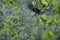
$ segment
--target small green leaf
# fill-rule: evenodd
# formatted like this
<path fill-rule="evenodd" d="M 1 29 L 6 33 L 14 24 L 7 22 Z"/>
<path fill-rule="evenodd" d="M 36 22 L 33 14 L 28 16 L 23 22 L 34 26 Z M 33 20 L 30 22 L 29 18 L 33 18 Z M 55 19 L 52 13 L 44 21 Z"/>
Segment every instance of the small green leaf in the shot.
<path fill-rule="evenodd" d="M 10 24 L 17 25 L 19 22 L 18 16 L 17 18 L 15 17 L 14 17 L 12 18 L 11 18 L 10 22 L 12 23 Z"/>
<path fill-rule="evenodd" d="M 48 3 L 44 0 L 42 0 L 42 3 L 48 6 Z"/>
<path fill-rule="evenodd" d="M 42 17 L 40 17 L 42 21 L 45 21 L 46 22 L 48 18 L 48 16 L 44 14 L 42 15 L 40 16 Z"/>
<path fill-rule="evenodd" d="M 32 5 L 36 5 L 36 1 L 32 1 Z"/>
<path fill-rule="evenodd" d="M 16 36 L 17 37 L 18 36 L 18 32 L 14 29 L 10 32 L 10 34 L 12 37 Z"/>
<path fill-rule="evenodd" d="M 60 4 L 59 4 L 56 9 L 56 14 L 60 14 Z"/>
<path fill-rule="evenodd" d="M 54 15 L 53 19 L 52 20 L 53 23 L 57 23 L 59 18 L 59 15 Z"/>
<path fill-rule="evenodd" d="M 56 0 L 52 0 L 52 4 L 56 4 Z"/>
<path fill-rule="evenodd" d="M 21 10 L 20 8 L 17 8 L 17 14 L 20 14 Z"/>
<path fill-rule="evenodd" d="M 43 31 L 42 33 L 42 37 L 43 37 L 47 40 L 53 40 L 53 37 L 54 35 L 52 31 Z"/>
<path fill-rule="evenodd" d="M 5 23 L 4 24 L 4 30 L 5 32 L 9 30 L 9 25 Z"/>

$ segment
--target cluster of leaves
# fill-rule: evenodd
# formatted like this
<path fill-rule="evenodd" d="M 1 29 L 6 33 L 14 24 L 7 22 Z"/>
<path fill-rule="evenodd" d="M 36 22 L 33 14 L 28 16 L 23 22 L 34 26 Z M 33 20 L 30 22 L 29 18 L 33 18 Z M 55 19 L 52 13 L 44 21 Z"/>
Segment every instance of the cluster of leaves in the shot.
<path fill-rule="evenodd" d="M 57 13 L 60 13 L 60 5 L 57 7 L 56 14 L 53 14 L 55 15 L 51 17 L 46 15 L 46 14 L 39 15 L 41 16 L 39 18 L 35 17 L 32 18 L 30 14 L 34 13 L 30 11 L 29 13 L 28 8 L 27 6 L 29 6 L 27 4 L 29 3 L 27 2 L 33 1 L 31 2 L 33 6 L 38 8 L 39 10 L 44 11 L 45 11 L 51 8 L 52 5 L 53 7 L 56 3 L 56 0 L 29 0 L 31 1 L 27 0 L 0 0 L 1 1 L 0 5 L 1 3 L 2 5 L 0 13 L 0 40 L 53 40 L 57 38 L 58 36 L 59 34 L 60 36 L 60 30 L 56 30 L 55 26 L 56 28 L 56 23 L 57 25 L 59 21 L 59 17 L 60 15 Z M 47 29 L 42 29 L 41 27 L 45 28 Z"/>
<path fill-rule="evenodd" d="M 40 16 L 40 19 L 39 20 L 40 20 L 40 26 L 41 26 L 41 22 L 44 22 L 46 25 L 48 25 L 49 28 L 47 28 L 47 30 L 44 30 L 41 32 L 42 33 L 43 40 L 59 40 L 60 37 L 59 36 L 60 36 L 60 33 L 59 32 L 60 30 L 57 31 L 56 29 L 57 29 L 57 26 L 56 26 L 56 29 L 54 29 L 55 28 L 55 26 L 51 26 L 51 25 L 56 25 L 56 24 L 59 25 L 59 20 L 60 20 L 59 16 L 60 17 L 59 15 L 60 15 L 60 5 L 57 6 L 56 9 L 55 9 L 56 11 L 54 12 L 54 16 L 51 17 L 48 17 L 51 15 L 48 16 L 46 14 L 44 14 Z M 53 0 L 52 2 L 54 4 Z M 58 36 L 59 38 L 57 38 Z M 57 39 L 55 39 L 56 37 Z M 44 27 L 45 27 L 45 24 Z M 51 26 L 51 27 L 50 26 Z M 56 31 L 55 31 L 56 30 Z"/>
<path fill-rule="evenodd" d="M 60 36 L 60 32 L 58 31 L 54 31 L 56 32 L 49 30 L 44 30 L 46 31 L 42 31 L 42 35 L 43 39 L 48 40 L 55 40 L 55 38 L 59 36 L 58 35 Z M 58 39 L 56 39 L 56 40 L 60 40 Z"/>
<path fill-rule="evenodd" d="M 59 15 L 57 15 L 57 14 L 50 18 L 48 18 L 50 17 L 44 14 L 42 16 L 41 14 L 40 21 L 46 22 L 45 23 L 48 25 L 57 24 L 59 20 Z"/>
<path fill-rule="evenodd" d="M 60 4 L 59 4 L 56 9 L 56 12 L 55 13 L 60 15 Z"/>
<path fill-rule="evenodd" d="M 35 0 L 33 2 L 32 0 L 32 5 L 36 7 L 43 12 L 44 11 L 46 11 L 50 9 L 56 4 L 56 0 L 36 0 L 38 1 Z"/>

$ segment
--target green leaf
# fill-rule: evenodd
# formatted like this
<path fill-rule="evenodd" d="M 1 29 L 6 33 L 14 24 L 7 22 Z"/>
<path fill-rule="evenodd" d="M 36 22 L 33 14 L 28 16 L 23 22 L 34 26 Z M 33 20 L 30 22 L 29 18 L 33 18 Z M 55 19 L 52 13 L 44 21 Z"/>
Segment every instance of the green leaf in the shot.
<path fill-rule="evenodd" d="M 36 1 L 32 1 L 32 4 L 33 6 L 36 5 Z"/>
<path fill-rule="evenodd" d="M 59 17 L 60 16 L 56 14 L 56 16 L 55 14 L 52 20 L 53 25 L 54 24 L 58 22 Z"/>
<path fill-rule="evenodd" d="M 46 30 L 48 31 L 43 31 L 42 33 L 42 37 L 43 37 L 47 40 L 53 40 L 53 37 L 54 35 L 52 31 L 50 31 Z"/>
<path fill-rule="evenodd" d="M 44 14 L 42 15 L 40 16 L 42 17 L 40 17 L 42 21 L 45 21 L 46 22 L 48 18 L 48 16 Z"/>
<path fill-rule="evenodd" d="M 20 8 L 17 8 L 17 14 L 20 14 L 21 10 Z"/>
<path fill-rule="evenodd" d="M 19 18 L 17 17 L 12 17 L 10 21 L 12 23 L 10 24 L 17 25 L 19 22 Z"/>
<path fill-rule="evenodd" d="M 42 0 L 42 3 L 48 6 L 48 3 L 44 0 Z"/>
<path fill-rule="evenodd" d="M 52 4 L 56 4 L 56 0 L 52 0 Z"/>
<path fill-rule="evenodd" d="M 12 37 L 16 36 L 17 37 L 18 36 L 18 32 L 14 29 L 10 32 L 10 34 Z"/>
<path fill-rule="evenodd" d="M 8 3 L 12 0 L 3 0 L 4 2 Z"/>
<path fill-rule="evenodd" d="M 9 30 L 9 25 L 5 23 L 4 24 L 4 30 L 5 32 Z"/>

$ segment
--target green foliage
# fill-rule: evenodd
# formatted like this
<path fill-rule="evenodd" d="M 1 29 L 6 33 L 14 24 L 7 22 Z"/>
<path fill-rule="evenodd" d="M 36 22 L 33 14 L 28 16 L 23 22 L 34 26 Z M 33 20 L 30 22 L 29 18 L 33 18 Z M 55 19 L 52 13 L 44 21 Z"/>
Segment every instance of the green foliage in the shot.
<path fill-rule="evenodd" d="M 7 32 L 9 30 L 10 26 L 6 23 L 4 23 L 4 31 Z"/>
<path fill-rule="evenodd" d="M 60 36 L 60 32 L 59 31 L 55 31 L 53 32 L 55 36 Z"/>
<path fill-rule="evenodd" d="M 40 19 L 45 22 L 47 21 L 48 17 L 48 16 L 44 14 L 42 15 L 41 15 Z"/>
<path fill-rule="evenodd" d="M 17 10 L 16 10 L 18 15 L 20 15 L 21 9 L 22 8 L 17 8 Z"/>
<path fill-rule="evenodd" d="M 15 4 L 15 0 L 2 0 L 6 3 L 8 3 Z"/>
<path fill-rule="evenodd" d="M 40 19 L 44 22 L 47 24 L 45 25 L 54 24 L 58 23 L 59 17 L 59 15 L 55 14 L 57 15 L 55 15 L 51 18 L 50 19 L 47 15 L 43 14 L 44 15 L 41 15 Z"/>
<path fill-rule="evenodd" d="M 17 33 L 16 29 L 13 29 L 10 33 L 10 34 L 13 38 L 14 36 L 17 37 L 18 37 L 18 31 Z"/>
<path fill-rule="evenodd" d="M 56 9 L 56 14 L 59 14 L 60 16 L 60 4 L 59 4 Z"/>
<path fill-rule="evenodd" d="M 12 17 L 10 20 L 11 24 L 16 25 L 19 23 L 19 18 L 18 17 L 16 18 L 17 17 Z"/>
<path fill-rule="evenodd" d="M 8 3 L 12 1 L 13 0 L 2 0 L 7 3 Z"/>
<path fill-rule="evenodd" d="M 53 19 L 52 20 L 53 25 L 54 24 L 58 22 L 59 18 L 59 15 L 54 15 Z"/>
<path fill-rule="evenodd" d="M 58 23 L 59 17 L 59 15 L 54 15 L 54 16 L 46 21 L 47 24 L 54 24 Z"/>
<path fill-rule="evenodd" d="M 33 37 L 28 38 L 30 39 L 26 39 L 29 40 L 35 40 L 35 38 Z"/>
<path fill-rule="evenodd" d="M 40 5 L 39 4 L 38 9 L 40 9 L 42 11 L 46 11 L 50 9 L 50 7 L 51 9 L 53 5 L 54 6 L 56 4 L 56 0 L 40 0 L 41 3 L 39 3 Z M 50 4 L 51 6 L 49 6 Z"/>
<path fill-rule="evenodd" d="M 52 2 L 52 4 L 56 4 L 56 0 L 51 0 Z"/>
<path fill-rule="evenodd" d="M 54 35 L 52 31 L 50 31 L 46 30 L 48 31 L 43 31 L 42 33 L 42 37 L 43 37 L 47 40 L 53 40 Z"/>
<path fill-rule="evenodd" d="M 41 0 L 43 4 L 46 4 L 44 5 L 48 6 L 48 4 L 45 0 Z"/>
<path fill-rule="evenodd" d="M 32 3 L 33 6 L 37 4 L 36 3 L 34 0 Z"/>
<path fill-rule="evenodd" d="M 46 25 L 51 25 L 52 23 L 52 18 L 50 18 L 46 21 Z"/>
<path fill-rule="evenodd" d="M 40 38 L 44 40 L 53 40 L 57 38 L 59 35 L 60 37 L 60 22 L 59 24 L 60 20 L 60 4 L 56 7 L 55 3 L 56 5 L 57 0 L 0 0 L 0 6 L 2 6 L 1 9 L 2 13 L 3 11 L 3 16 L 0 16 L 0 40 L 40 40 Z M 35 12 L 30 11 L 28 7 L 29 3 L 32 3 L 33 7 L 37 8 L 42 12 L 46 12 L 42 14 L 41 12 L 40 15 L 35 16 L 35 14 L 34 16 Z M 56 9 L 55 11 L 54 9 L 54 5 L 56 8 Z M 52 8 L 53 9 L 53 13 L 52 10 L 49 9 Z M 51 11 L 51 16 L 50 14 Z M 35 17 L 32 17 L 33 16 Z"/>

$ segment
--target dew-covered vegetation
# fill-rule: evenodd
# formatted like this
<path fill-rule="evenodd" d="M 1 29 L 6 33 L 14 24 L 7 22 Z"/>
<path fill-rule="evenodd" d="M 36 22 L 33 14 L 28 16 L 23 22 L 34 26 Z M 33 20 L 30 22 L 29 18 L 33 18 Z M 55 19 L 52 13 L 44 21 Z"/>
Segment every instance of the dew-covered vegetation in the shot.
<path fill-rule="evenodd" d="M 60 0 L 0 0 L 0 40 L 60 40 Z"/>

